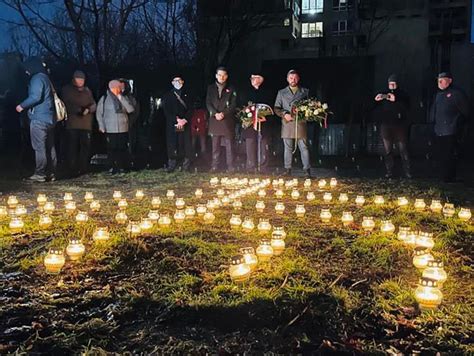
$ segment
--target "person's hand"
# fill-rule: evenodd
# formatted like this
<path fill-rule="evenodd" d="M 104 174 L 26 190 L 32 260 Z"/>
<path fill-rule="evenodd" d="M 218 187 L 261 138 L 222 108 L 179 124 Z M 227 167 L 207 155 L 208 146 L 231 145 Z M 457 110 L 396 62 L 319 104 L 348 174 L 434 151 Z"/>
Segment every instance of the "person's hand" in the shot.
<path fill-rule="evenodd" d="M 266 118 L 264 117 L 259 117 L 259 122 L 266 122 Z"/>
<path fill-rule="evenodd" d="M 284 116 L 284 119 L 288 122 L 290 122 L 294 120 L 292 116 L 288 113 L 287 112 Z"/>
<path fill-rule="evenodd" d="M 222 113 L 216 113 L 215 116 L 216 120 L 220 121 L 224 119 L 224 114 Z"/>
<path fill-rule="evenodd" d="M 387 99 L 392 102 L 395 102 L 396 98 L 396 96 L 392 93 L 388 93 L 388 95 Z"/>
<path fill-rule="evenodd" d="M 83 116 L 86 116 L 90 112 L 88 108 L 85 108 L 82 113 Z"/>
<path fill-rule="evenodd" d="M 99 132 L 104 133 L 105 133 L 105 130 L 101 128 L 99 128 Z"/>
<path fill-rule="evenodd" d="M 21 113 L 24 109 L 21 105 L 17 105 L 16 107 L 16 111 L 19 113 Z"/>
<path fill-rule="evenodd" d="M 383 100 L 383 94 L 380 93 L 376 95 L 375 100 L 375 101 L 379 101 Z"/>

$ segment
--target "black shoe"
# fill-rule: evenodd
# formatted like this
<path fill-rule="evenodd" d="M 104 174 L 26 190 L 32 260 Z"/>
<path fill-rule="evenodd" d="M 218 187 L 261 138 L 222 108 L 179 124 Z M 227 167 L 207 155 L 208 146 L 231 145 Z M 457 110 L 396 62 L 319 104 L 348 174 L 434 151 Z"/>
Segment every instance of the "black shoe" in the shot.
<path fill-rule="evenodd" d="M 188 172 L 190 169 L 191 164 L 191 160 L 186 158 L 185 158 L 183 162 L 182 167 L 183 172 Z"/>
<path fill-rule="evenodd" d="M 286 168 L 288 169 L 285 169 L 284 175 L 287 176 L 292 176 L 292 169 L 290 168 Z"/>
<path fill-rule="evenodd" d="M 56 181 L 56 177 L 55 174 L 51 174 L 47 177 L 47 181 L 51 182 L 55 182 Z"/>
<path fill-rule="evenodd" d="M 311 174 L 310 169 L 308 169 L 304 171 L 304 173 L 303 177 L 306 178 L 311 178 Z"/>
<path fill-rule="evenodd" d="M 235 168 L 234 167 L 231 167 L 227 168 L 226 172 L 229 173 L 234 173 L 235 172 Z"/>
<path fill-rule="evenodd" d="M 217 173 L 218 172 L 218 168 L 214 167 L 210 167 L 212 168 L 208 171 L 212 173 Z"/>
<path fill-rule="evenodd" d="M 410 172 L 406 172 L 405 174 L 405 178 L 410 180 L 411 179 L 413 178 L 412 174 Z"/>
<path fill-rule="evenodd" d="M 30 182 L 36 182 L 40 183 L 42 182 L 46 182 L 46 178 L 47 177 L 36 174 L 33 174 L 33 175 L 25 179 Z"/>
<path fill-rule="evenodd" d="M 386 173 L 385 176 L 386 179 L 392 179 L 393 176 L 392 173 Z"/>
<path fill-rule="evenodd" d="M 175 160 L 169 160 L 168 163 L 167 172 L 170 173 L 174 172 L 176 168 L 177 164 Z"/>

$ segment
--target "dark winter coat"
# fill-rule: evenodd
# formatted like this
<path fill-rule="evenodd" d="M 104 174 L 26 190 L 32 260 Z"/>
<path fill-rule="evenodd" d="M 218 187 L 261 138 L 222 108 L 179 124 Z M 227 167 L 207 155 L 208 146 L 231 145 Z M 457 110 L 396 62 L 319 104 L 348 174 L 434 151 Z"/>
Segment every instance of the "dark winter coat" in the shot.
<path fill-rule="evenodd" d="M 221 95 L 219 95 L 217 84 L 215 83 L 208 86 L 206 100 L 206 105 L 209 112 L 209 134 L 216 136 L 224 136 L 228 138 L 233 138 L 235 133 L 235 125 L 236 121 L 235 118 L 237 103 L 237 94 L 234 88 L 226 83 L 223 89 Z M 215 118 L 215 114 L 220 112 L 224 113 L 224 119 L 219 121 Z"/>

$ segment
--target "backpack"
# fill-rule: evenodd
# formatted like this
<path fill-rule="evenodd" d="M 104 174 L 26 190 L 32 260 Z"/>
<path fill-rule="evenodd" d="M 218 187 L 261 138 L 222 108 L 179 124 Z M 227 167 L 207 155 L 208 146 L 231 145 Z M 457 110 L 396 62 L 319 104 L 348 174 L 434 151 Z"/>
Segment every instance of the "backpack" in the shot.
<path fill-rule="evenodd" d="M 59 97 L 52 83 L 51 84 L 51 89 L 53 93 L 54 102 L 56 115 L 56 122 L 60 122 L 64 120 L 67 120 L 67 114 L 66 107 L 64 103 Z"/>

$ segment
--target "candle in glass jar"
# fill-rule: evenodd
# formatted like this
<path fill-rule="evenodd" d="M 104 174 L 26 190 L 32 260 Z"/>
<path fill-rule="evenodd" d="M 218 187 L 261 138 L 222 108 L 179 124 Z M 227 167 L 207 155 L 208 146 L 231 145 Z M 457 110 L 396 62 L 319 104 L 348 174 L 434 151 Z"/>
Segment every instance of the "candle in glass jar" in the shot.
<path fill-rule="evenodd" d="M 140 190 L 137 190 L 135 194 L 135 198 L 138 200 L 142 200 L 145 196 L 145 194 L 143 190 L 139 189 Z"/>
<path fill-rule="evenodd" d="M 337 186 L 337 179 L 335 178 L 331 178 L 330 181 L 330 187 L 333 188 Z"/>
<path fill-rule="evenodd" d="M 406 226 L 400 226 L 397 234 L 397 238 L 402 241 L 405 241 L 407 238 L 408 234 L 410 231 L 411 230 L 410 227 Z"/>
<path fill-rule="evenodd" d="M 195 191 L 195 197 L 199 199 L 202 198 L 203 194 L 203 190 L 201 188 L 197 188 Z"/>
<path fill-rule="evenodd" d="M 266 239 L 260 241 L 260 245 L 258 247 L 256 251 L 259 261 L 264 262 L 270 260 L 274 253 L 273 249 L 271 245 L 271 241 Z"/>
<path fill-rule="evenodd" d="M 65 203 L 66 202 L 73 201 L 73 198 L 72 193 L 66 192 L 64 195 L 63 199 Z"/>
<path fill-rule="evenodd" d="M 267 233 L 271 231 L 272 227 L 268 219 L 262 218 L 260 218 L 257 227 L 258 232 L 262 234 L 263 234 Z"/>
<path fill-rule="evenodd" d="M 81 224 L 83 224 L 87 222 L 89 218 L 87 212 L 85 212 L 79 211 L 76 215 L 75 217 L 76 223 Z"/>
<path fill-rule="evenodd" d="M 159 219 L 158 221 L 158 225 L 162 228 L 166 228 L 170 226 L 171 224 L 171 219 L 168 214 L 161 214 Z"/>
<path fill-rule="evenodd" d="M 175 205 L 178 210 L 180 210 L 184 209 L 185 205 L 185 202 L 183 198 L 176 198 Z"/>
<path fill-rule="evenodd" d="M 306 210 L 303 204 L 297 204 L 295 210 L 295 214 L 296 212 L 297 217 L 302 218 L 305 216 Z"/>
<path fill-rule="evenodd" d="M 275 192 L 275 194 L 276 198 L 280 199 L 281 198 L 284 196 L 284 193 L 282 189 L 277 189 Z"/>
<path fill-rule="evenodd" d="M 415 299 L 417 300 L 419 307 L 421 311 L 427 311 L 436 309 L 441 303 L 443 298 L 443 294 L 438 287 L 437 281 L 430 278 L 421 277 L 419 284 L 415 291 Z"/>
<path fill-rule="evenodd" d="M 463 221 L 469 221 L 471 219 L 472 215 L 470 209 L 466 208 L 461 208 L 458 214 L 458 218 Z"/>
<path fill-rule="evenodd" d="M 324 202 L 329 203 L 332 199 L 332 194 L 330 193 L 324 193 L 323 198 Z"/>
<path fill-rule="evenodd" d="M 66 248 L 66 253 L 71 261 L 77 261 L 84 255 L 85 251 L 85 247 L 83 243 L 82 243 L 80 239 L 71 239 L 67 247 Z"/>
<path fill-rule="evenodd" d="M 151 198 L 151 204 L 153 209 L 157 209 L 159 208 L 161 204 L 161 200 L 160 197 L 156 196 Z"/>
<path fill-rule="evenodd" d="M 16 234 L 21 232 L 23 230 L 24 226 L 24 224 L 23 220 L 19 217 L 13 217 L 10 222 L 9 224 L 9 228 L 12 234 Z"/>
<path fill-rule="evenodd" d="M 232 229 L 236 229 L 239 228 L 242 223 L 242 221 L 240 215 L 232 214 L 232 217 L 230 219 L 230 224 Z"/>
<path fill-rule="evenodd" d="M 46 202 L 43 207 L 43 211 L 46 213 L 50 214 L 55 211 L 55 206 L 54 202 Z"/>
<path fill-rule="evenodd" d="M 156 210 L 150 210 L 148 214 L 148 218 L 154 222 L 154 223 L 158 222 L 158 221 L 160 217 L 160 215 L 158 211 Z"/>
<path fill-rule="evenodd" d="M 175 195 L 174 190 L 170 190 L 172 189 L 168 190 L 167 189 L 166 197 L 169 201 L 170 200 L 174 199 Z"/>
<path fill-rule="evenodd" d="M 179 224 L 183 223 L 186 217 L 185 212 L 182 210 L 176 210 L 175 215 L 174 213 L 174 218 L 175 222 Z"/>
<path fill-rule="evenodd" d="M 152 230 L 153 226 L 153 222 L 151 219 L 147 218 L 142 218 L 140 224 L 140 226 L 141 232 L 146 233 L 150 232 Z"/>
<path fill-rule="evenodd" d="M 219 179 L 216 177 L 214 177 L 210 179 L 210 185 L 213 187 L 217 186 L 219 182 Z"/>
<path fill-rule="evenodd" d="M 297 189 L 293 189 L 291 193 L 291 197 L 293 200 L 297 200 L 300 196 L 300 194 L 298 190 Z"/>
<path fill-rule="evenodd" d="M 61 270 L 65 263 L 65 258 L 62 250 L 51 248 L 45 256 L 43 262 L 47 273 L 54 274 L 58 274 Z"/>
<path fill-rule="evenodd" d="M 384 198 L 382 195 L 376 195 L 374 198 L 374 204 L 379 205 L 383 205 L 385 203 L 385 199 Z"/>
<path fill-rule="evenodd" d="M 72 214 L 76 209 L 76 203 L 73 201 L 68 201 L 65 206 L 65 209 L 67 213 Z"/>
<path fill-rule="evenodd" d="M 94 196 L 92 192 L 86 192 L 84 196 L 84 199 L 86 203 L 90 203 L 94 198 Z"/>
<path fill-rule="evenodd" d="M 264 189 L 260 189 L 258 192 L 258 196 L 261 198 L 264 198 L 266 195 L 266 191 Z"/>
<path fill-rule="evenodd" d="M 427 263 L 427 267 L 424 269 L 422 273 L 422 277 L 427 278 L 433 279 L 433 280 L 437 281 L 439 287 L 441 288 L 446 280 L 447 280 L 447 274 L 443 267 L 445 266 L 441 260 L 429 260 Z"/>
<path fill-rule="evenodd" d="M 100 210 L 101 206 L 100 202 L 97 200 L 93 200 L 90 204 L 90 208 L 92 212 L 98 212 Z"/>
<path fill-rule="evenodd" d="M 98 227 L 94 232 L 92 237 L 94 241 L 99 242 L 106 241 L 110 239 L 110 234 L 107 227 Z"/>
<path fill-rule="evenodd" d="M 205 224 L 211 224 L 213 223 L 215 219 L 215 216 L 210 210 L 203 215 L 203 219 Z"/>
<path fill-rule="evenodd" d="M 38 194 L 37 198 L 37 202 L 40 207 L 43 207 L 47 201 L 47 198 L 45 194 Z"/>
<path fill-rule="evenodd" d="M 430 254 L 428 249 L 423 247 L 415 247 L 413 260 L 413 264 L 416 268 L 420 270 L 424 270 L 427 266 L 429 260 L 433 260 L 434 259 L 432 255 Z"/>
<path fill-rule="evenodd" d="M 271 246 L 273 250 L 273 254 L 276 256 L 281 255 L 283 252 L 286 246 L 284 238 L 285 237 L 279 234 L 275 234 L 275 233 L 276 232 L 272 233 L 271 244 Z"/>
<path fill-rule="evenodd" d="M 24 205 L 20 204 L 18 204 L 15 209 L 15 215 L 18 216 L 23 216 L 27 214 L 27 210 Z"/>
<path fill-rule="evenodd" d="M 322 209 L 320 213 L 320 217 L 323 223 L 329 223 L 332 217 L 332 215 L 329 209 Z"/>
<path fill-rule="evenodd" d="M 4 218 L 8 216 L 8 211 L 6 207 L 4 206 L 0 206 L 0 218 Z"/>
<path fill-rule="evenodd" d="M 125 224 L 128 220 L 128 218 L 125 212 L 121 211 L 120 211 L 115 215 L 115 219 L 118 224 Z"/>
<path fill-rule="evenodd" d="M 365 216 L 363 217 L 362 226 L 363 230 L 368 231 L 372 231 L 375 227 L 375 222 L 373 217 L 369 217 Z"/>
<path fill-rule="evenodd" d="M 345 193 L 340 193 L 339 198 L 339 202 L 342 203 L 346 203 L 349 199 L 347 194 Z"/>
<path fill-rule="evenodd" d="M 225 194 L 225 193 L 224 189 L 218 189 L 216 193 L 216 195 L 220 198 L 222 198 Z"/>
<path fill-rule="evenodd" d="M 206 205 L 202 204 L 198 204 L 196 210 L 196 211 L 198 215 L 198 216 L 202 216 L 206 213 L 207 209 Z"/>
<path fill-rule="evenodd" d="M 254 228 L 255 226 L 252 218 L 248 217 L 246 217 L 242 223 L 242 225 L 241 225 L 244 232 L 251 232 Z"/>
<path fill-rule="evenodd" d="M 427 249 L 430 250 L 434 247 L 433 233 L 419 231 L 415 241 L 415 246 L 418 247 L 422 247 Z"/>
<path fill-rule="evenodd" d="M 122 195 L 121 191 L 114 191 L 113 193 L 113 197 L 114 201 L 118 202 L 122 197 Z"/>
<path fill-rule="evenodd" d="M 360 195 L 358 195 L 355 200 L 356 205 L 360 206 L 364 205 L 365 201 L 365 200 L 364 196 Z"/>
<path fill-rule="evenodd" d="M 440 213 L 442 211 L 443 207 L 440 201 L 441 200 L 432 200 L 430 207 L 430 210 L 435 213 Z"/>
<path fill-rule="evenodd" d="M 327 183 L 328 182 L 324 179 L 322 179 L 318 181 L 318 187 L 321 189 L 326 187 Z"/>
<path fill-rule="evenodd" d="M 352 224 L 354 220 L 354 219 L 351 212 L 343 212 L 341 219 L 342 222 L 344 226 L 348 226 Z"/>
<path fill-rule="evenodd" d="M 283 214 L 284 210 L 285 210 L 285 207 L 284 203 L 280 202 L 277 202 L 275 206 L 275 210 L 277 214 Z"/>
<path fill-rule="evenodd" d="M 126 231 L 130 236 L 135 237 L 140 235 L 141 233 L 141 228 L 139 223 L 134 221 L 130 221 L 127 226 Z"/>
<path fill-rule="evenodd" d="M 422 211 L 426 208 L 426 204 L 424 200 L 425 199 L 416 199 L 414 205 L 415 210 L 418 211 Z"/>
<path fill-rule="evenodd" d="M 45 229 L 51 226 L 52 224 L 52 219 L 49 215 L 45 214 L 39 217 L 39 221 L 38 224 L 40 228 Z"/>
<path fill-rule="evenodd" d="M 191 219 L 196 215 L 196 209 L 195 211 L 194 207 L 190 206 L 188 207 L 186 207 L 184 212 L 186 217 L 186 218 Z"/>
<path fill-rule="evenodd" d="M 239 251 L 242 255 L 246 264 L 250 267 L 251 271 L 253 271 L 256 267 L 258 263 L 258 258 L 253 247 L 244 247 L 239 250 Z"/>
<path fill-rule="evenodd" d="M 315 196 L 314 192 L 310 192 L 312 191 L 308 192 L 306 196 L 307 200 L 307 201 L 311 201 L 315 200 L 316 197 Z"/>
<path fill-rule="evenodd" d="M 9 196 L 7 200 L 7 204 L 10 209 L 15 209 L 19 202 L 16 196 L 12 195 L 10 196 Z"/>
<path fill-rule="evenodd" d="M 240 210 L 242 207 L 242 203 L 240 199 L 235 199 L 233 203 L 233 208 L 237 210 Z"/>
<path fill-rule="evenodd" d="M 221 202 L 223 206 L 228 206 L 231 202 L 231 200 L 229 196 L 224 196 L 223 198 L 222 196 Z"/>
<path fill-rule="evenodd" d="M 398 197 L 397 200 L 397 205 L 400 207 L 407 207 L 409 203 L 407 198 L 405 197 Z"/>
<path fill-rule="evenodd" d="M 250 266 L 245 263 L 245 259 L 243 255 L 236 255 L 230 259 L 229 274 L 232 280 L 237 283 L 242 283 L 249 279 L 251 271 Z"/>
<path fill-rule="evenodd" d="M 394 232 L 395 231 L 395 227 L 391 220 L 383 220 L 381 223 L 381 228 L 380 226 L 381 232 L 385 233 L 389 233 L 390 234 Z"/>
<path fill-rule="evenodd" d="M 455 209 L 454 204 L 449 203 L 445 203 L 445 204 L 442 210 L 443 215 L 447 218 L 453 217 L 455 213 Z"/>
<path fill-rule="evenodd" d="M 128 208 L 128 203 L 126 199 L 120 199 L 118 203 L 118 206 L 119 210 L 126 210 L 127 206 Z"/>
<path fill-rule="evenodd" d="M 303 185 L 305 189 L 307 189 L 311 188 L 312 183 L 311 180 L 312 179 L 305 179 L 304 183 Z"/>
<path fill-rule="evenodd" d="M 262 213 L 264 211 L 265 207 L 265 203 L 262 201 L 257 201 L 257 202 L 255 206 L 255 207 L 257 211 L 257 212 Z"/>

